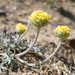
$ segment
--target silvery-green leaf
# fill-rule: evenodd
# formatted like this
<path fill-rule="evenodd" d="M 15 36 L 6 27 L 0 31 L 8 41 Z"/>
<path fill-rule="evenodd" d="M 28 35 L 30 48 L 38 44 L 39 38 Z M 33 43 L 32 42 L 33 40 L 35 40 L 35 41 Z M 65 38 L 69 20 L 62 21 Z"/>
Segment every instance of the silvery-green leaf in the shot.
<path fill-rule="evenodd" d="M 0 68 L 0 74 L 2 72 Z"/>
<path fill-rule="evenodd" d="M 3 70 L 7 70 L 7 68 L 6 67 L 2 67 Z"/>

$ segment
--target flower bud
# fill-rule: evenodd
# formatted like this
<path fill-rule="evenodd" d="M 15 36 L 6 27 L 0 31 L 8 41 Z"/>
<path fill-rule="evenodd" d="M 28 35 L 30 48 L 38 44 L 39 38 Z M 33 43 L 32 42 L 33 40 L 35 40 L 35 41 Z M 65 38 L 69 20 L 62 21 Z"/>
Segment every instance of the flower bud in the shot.
<path fill-rule="evenodd" d="M 27 29 L 26 26 L 21 23 L 18 23 L 16 26 L 16 32 L 19 34 L 23 34 L 26 29 Z"/>
<path fill-rule="evenodd" d="M 61 25 L 63 26 L 58 26 L 55 30 L 56 36 L 62 39 L 64 39 L 68 37 L 70 33 L 70 30 L 68 26 Z"/>
<path fill-rule="evenodd" d="M 3 26 L 2 30 L 4 34 L 5 32 L 5 35 L 7 31 L 5 26 L 4 28 Z"/>
<path fill-rule="evenodd" d="M 37 10 L 39 11 L 33 11 L 32 13 L 28 18 L 34 26 L 40 28 L 44 26 L 48 25 L 48 21 L 51 17 L 52 19 L 52 15 L 49 15 L 48 13 L 41 10 Z"/>

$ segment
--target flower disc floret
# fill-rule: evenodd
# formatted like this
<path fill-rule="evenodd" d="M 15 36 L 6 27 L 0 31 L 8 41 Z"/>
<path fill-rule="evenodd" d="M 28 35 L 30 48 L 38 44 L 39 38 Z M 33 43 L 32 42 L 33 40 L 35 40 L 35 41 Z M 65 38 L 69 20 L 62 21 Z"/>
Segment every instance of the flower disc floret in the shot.
<path fill-rule="evenodd" d="M 37 11 L 32 11 L 34 12 L 30 15 L 31 16 L 27 18 L 35 20 L 40 20 L 45 21 L 43 20 L 48 20 L 53 17 L 46 12 L 39 10 Z"/>
<path fill-rule="evenodd" d="M 60 37 L 58 38 L 64 39 L 68 37 L 70 33 L 70 30 L 68 26 L 67 26 L 61 25 L 63 26 L 58 26 L 55 30 L 57 37 Z"/>
<path fill-rule="evenodd" d="M 21 34 L 27 29 L 26 26 L 21 23 L 18 23 L 16 26 L 16 31 L 20 34 Z"/>
<path fill-rule="evenodd" d="M 48 13 L 41 10 L 37 10 L 39 11 L 33 11 L 32 13 L 28 18 L 34 26 L 39 27 L 39 28 L 44 26 L 48 24 L 47 22 L 51 17 L 52 19 L 52 15 L 49 15 Z"/>

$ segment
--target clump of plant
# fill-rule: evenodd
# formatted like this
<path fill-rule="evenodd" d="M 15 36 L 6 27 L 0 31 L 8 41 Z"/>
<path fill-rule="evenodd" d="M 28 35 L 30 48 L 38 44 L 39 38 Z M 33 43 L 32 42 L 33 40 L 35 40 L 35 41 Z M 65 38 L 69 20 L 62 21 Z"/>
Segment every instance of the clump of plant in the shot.
<path fill-rule="evenodd" d="M 55 29 L 56 36 L 60 38 L 60 41 L 57 47 L 51 55 L 42 61 L 41 61 L 37 63 L 28 63 L 28 61 L 25 61 L 21 58 L 20 57 L 26 54 L 30 51 L 35 52 L 33 53 L 37 53 L 40 52 L 43 56 L 45 52 L 45 51 L 44 47 L 43 47 L 36 43 L 36 42 L 40 29 L 44 26 L 48 25 L 48 20 L 52 18 L 52 15 L 49 15 L 48 13 L 41 10 L 36 10 L 38 11 L 33 11 L 31 14 L 28 18 L 29 19 L 28 22 L 28 27 L 27 27 L 21 23 L 18 23 L 16 26 L 16 32 L 10 32 L 10 33 L 5 29 L 7 28 L 3 28 L 0 34 L 0 45 L 2 49 L 1 51 L 0 49 L 0 55 L 2 58 L 1 62 L 0 63 L 0 73 L 2 70 L 6 70 L 9 69 L 5 66 L 8 65 L 8 67 L 12 69 L 12 70 L 16 70 L 18 68 L 18 64 L 17 60 L 22 63 L 29 66 L 34 66 L 42 64 L 49 60 L 53 55 L 54 57 L 54 55 L 59 49 L 64 39 L 65 39 L 69 36 L 70 32 L 70 30 L 68 26 L 60 25 Z M 26 33 L 27 32 L 30 25 L 30 23 L 34 25 L 36 27 L 37 33 L 34 39 L 35 40 L 32 40 L 28 42 L 27 39 L 22 39 L 22 38 Z"/>
<path fill-rule="evenodd" d="M 2 69 L 3 70 L 7 70 L 8 69 L 4 66 L 7 64 L 11 66 L 9 66 L 13 71 L 15 67 L 15 71 L 18 67 L 18 64 L 15 58 L 15 56 L 18 56 L 16 54 L 20 52 L 20 53 L 27 49 L 31 47 L 31 46 L 33 42 L 33 40 L 27 41 L 27 39 L 20 39 L 21 35 L 26 29 L 26 27 L 21 23 L 19 23 L 15 26 L 18 26 L 16 28 L 16 32 L 10 32 L 8 33 L 5 27 L 3 28 L 0 34 L 0 48 L 1 46 L 0 54 L 1 58 L 2 56 L 2 61 L 0 63 L 0 73 Z M 41 45 L 37 43 L 31 48 L 33 49 L 30 49 L 31 51 L 37 53 L 37 52 L 41 52 L 43 55 L 45 51 L 44 47 L 40 46 Z"/>

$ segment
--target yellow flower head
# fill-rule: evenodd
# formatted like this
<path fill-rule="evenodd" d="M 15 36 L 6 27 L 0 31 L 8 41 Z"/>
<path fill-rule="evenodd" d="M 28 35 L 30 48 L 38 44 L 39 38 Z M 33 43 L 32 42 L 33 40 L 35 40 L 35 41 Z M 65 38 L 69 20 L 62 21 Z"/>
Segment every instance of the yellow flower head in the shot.
<path fill-rule="evenodd" d="M 27 29 L 26 26 L 21 23 L 18 23 L 16 26 L 16 31 L 20 34 L 21 34 Z"/>
<path fill-rule="evenodd" d="M 34 25 L 37 27 L 42 27 L 48 24 L 47 22 L 51 17 L 52 19 L 52 15 L 49 15 L 48 13 L 41 10 L 37 10 L 39 11 L 33 11 L 32 13 L 28 18 L 32 23 Z"/>
<path fill-rule="evenodd" d="M 31 20 L 33 19 L 34 20 L 40 20 L 44 21 L 45 20 L 50 20 L 48 19 L 52 18 L 52 16 L 48 14 L 48 13 L 41 10 L 37 10 L 39 11 L 33 11 L 33 13 L 27 18 Z"/>
<path fill-rule="evenodd" d="M 63 26 L 59 26 L 55 29 L 57 37 L 58 37 L 62 39 L 64 39 L 68 37 L 70 33 L 70 30 L 68 26 L 67 26 L 61 25 Z"/>

